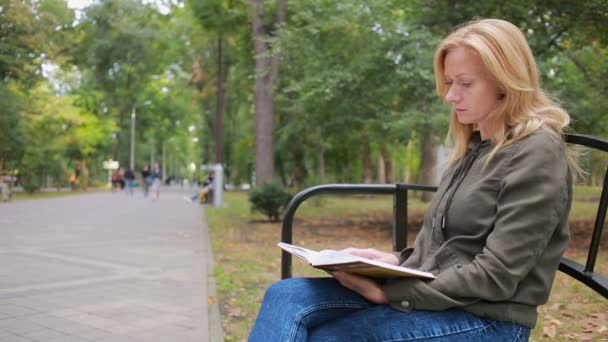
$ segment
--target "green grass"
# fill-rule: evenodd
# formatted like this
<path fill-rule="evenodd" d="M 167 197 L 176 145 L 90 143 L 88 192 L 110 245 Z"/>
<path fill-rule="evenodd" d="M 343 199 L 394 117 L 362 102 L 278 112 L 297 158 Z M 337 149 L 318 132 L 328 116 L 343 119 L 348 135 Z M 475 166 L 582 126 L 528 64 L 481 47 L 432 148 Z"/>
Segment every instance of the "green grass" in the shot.
<path fill-rule="evenodd" d="M 250 211 L 246 192 L 226 192 L 225 197 L 226 207 L 220 209 L 208 208 L 207 213 L 216 264 L 216 279 L 226 341 L 245 341 L 256 316 L 265 288 L 280 278 L 280 251 L 276 245 L 281 235 L 281 223 L 266 222 L 264 216 Z M 391 230 L 392 200 L 390 196 L 336 196 L 324 195 L 319 198 L 309 198 L 297 211 L 294 224 L 293 241 L 311 248 L 340 248 L 350 246 L 371 246 L 383 250 L 391 250 Z M 558 273 L 549 303 L 539 308 L 539 320 L 531 339 L 535 341 L 564 340 L 593 340 L 608 338 L 608 301 L 566 275 Z M 591 199 L 599 197 L 600 189 L 592 187 L 577 187 L 571 217 L 580 220 L 594 219 L 598 202 Z M 324 276 L 323 272 L 315 270 L 294 259 L 293 272 L 294 276 Z M 410 219 L 420 218 L 427 204 L 415 200 L 410 202 Z M 597 264 L 599 273 L 608 274 L 608 249 L 600 253 Z M 581 248 L 568 250 L 568 257 L 583 263 L 586 255 Z M 584 243 L 578 242 L 578 237 L 573 237 L 573 242 L 584 247 Z M 410 246 L 414 237 L 410 236 Z"/>

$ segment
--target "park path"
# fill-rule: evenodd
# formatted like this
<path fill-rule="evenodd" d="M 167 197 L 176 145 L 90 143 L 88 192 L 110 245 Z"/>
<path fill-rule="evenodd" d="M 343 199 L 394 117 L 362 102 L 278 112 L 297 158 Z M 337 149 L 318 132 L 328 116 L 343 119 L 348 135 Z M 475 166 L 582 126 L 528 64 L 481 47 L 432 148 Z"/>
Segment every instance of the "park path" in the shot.
<path fill-rule="evenodd" d="M 24 200 L 0 204 L 0 342 L 19 341 L 70 342 L 75 341 L 216 341 L 223 340 L 212 275 L 212 253 L 209 241 L 205 213 L 201 206 L 186 203 L 183 199 L 192 190 L 166 187 L 161 190 L 160 200 L 154 201 L 137 192 L 133 198 L 122 193 L 100 192 L 41 200 Z"/>

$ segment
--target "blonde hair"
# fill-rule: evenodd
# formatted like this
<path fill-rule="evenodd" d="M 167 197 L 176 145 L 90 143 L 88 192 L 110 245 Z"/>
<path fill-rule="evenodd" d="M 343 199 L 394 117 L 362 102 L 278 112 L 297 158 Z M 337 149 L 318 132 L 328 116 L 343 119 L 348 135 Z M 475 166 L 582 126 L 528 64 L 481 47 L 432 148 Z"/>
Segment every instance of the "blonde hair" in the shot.
<path fill-rule="evenodd" d="M 444 99 L 449 89 L 445 82 L 444 69 L 444 61 L 448 52 L 456 47 L 468 47 L 479 55 L 486 69 L 497 80 L 502 97 L 497 106 L 488 116 L 487 121 L 494 147 L 486 160 L 486 165 L 499 150 L 516 142 L 542 127 L 546 127 L 561 137 L 570 120 L 568 113 L 551 99 L 541 88 L 538 70 L 533 54 L 523 33 L 514 25 L 507 21 L 496 19 L 484 19 L 465 24 L 452 33 L 441 42 L 436 51 L 434 59 L 434 66 L 437 94 Z M 462 124 L 457 119 L 456 113 L 452 110 L 448 135 L 448 140 L 455 146 L 449 161 L 450 165 L 463 157 L 475 128 L 473 124 Z M 574 167 L 572 158 L 568 152 L 569 164 Z"/>

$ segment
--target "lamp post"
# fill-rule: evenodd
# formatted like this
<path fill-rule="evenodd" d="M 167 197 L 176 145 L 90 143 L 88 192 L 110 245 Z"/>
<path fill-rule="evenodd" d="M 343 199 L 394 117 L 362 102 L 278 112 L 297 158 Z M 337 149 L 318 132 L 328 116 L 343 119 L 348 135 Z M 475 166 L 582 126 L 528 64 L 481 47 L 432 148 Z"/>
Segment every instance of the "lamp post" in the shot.
<path fill-rule="evenodd" d="M 135 106 L 133 106 L 132 109 L 131 117 L 131 121 L 130 152 L 130 169 L 134 171 L 135 165 L 135 133 L 136 115 Z"/>

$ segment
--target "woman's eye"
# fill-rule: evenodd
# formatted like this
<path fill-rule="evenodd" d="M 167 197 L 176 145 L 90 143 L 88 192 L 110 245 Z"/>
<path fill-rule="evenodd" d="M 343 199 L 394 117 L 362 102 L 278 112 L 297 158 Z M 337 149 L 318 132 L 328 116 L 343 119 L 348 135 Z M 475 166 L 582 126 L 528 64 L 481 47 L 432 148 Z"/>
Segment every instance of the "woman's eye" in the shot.
<path fill-rule="evenodd" d="M 472 83 L 473 82 L 464 82 L 461 84 L 465 87 L 470 87 Z"/>

